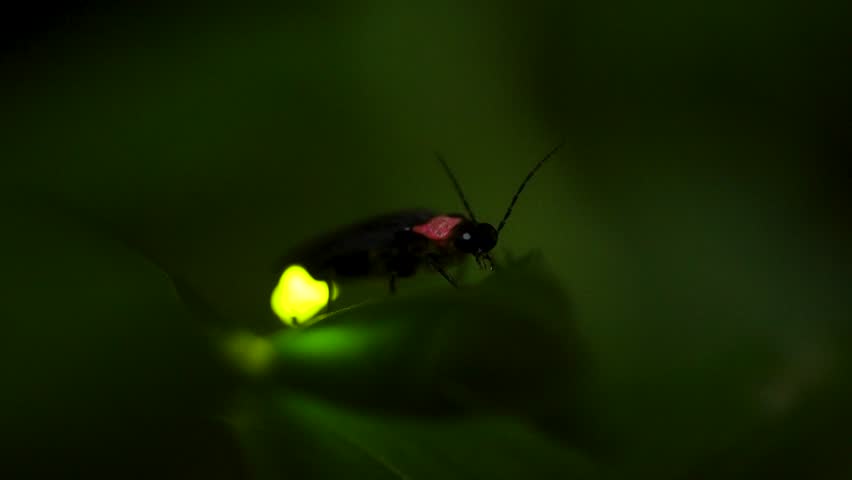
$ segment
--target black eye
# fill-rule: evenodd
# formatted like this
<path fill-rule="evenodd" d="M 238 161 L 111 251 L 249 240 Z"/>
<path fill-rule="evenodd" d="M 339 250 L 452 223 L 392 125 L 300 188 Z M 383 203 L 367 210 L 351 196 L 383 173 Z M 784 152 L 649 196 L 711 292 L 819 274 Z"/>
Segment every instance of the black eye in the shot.
<path fill-rule="evenodd" d="M 493 226 L 484 223 L 480 223 L 471 228 L 467 228 L 459 232 L 456 237 L 454 243 L 456 248 L 463 252 L 472 254 L 489 252 L 497 244 L 497 231 Z"/>

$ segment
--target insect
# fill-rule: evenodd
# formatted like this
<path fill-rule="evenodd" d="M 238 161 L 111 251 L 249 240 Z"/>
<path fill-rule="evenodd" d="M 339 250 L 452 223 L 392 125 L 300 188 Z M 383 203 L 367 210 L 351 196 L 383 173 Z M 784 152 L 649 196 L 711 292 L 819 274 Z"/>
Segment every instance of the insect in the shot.
<path fill-rule="evenodd" d="M 497 244 L 500 233 L 505 226 L 522 191 L 540 167 L 562 147 L 560 143 L 539 160 L 519 186 L 498 226 L 478 221 L 457 180 L 441 154 L 436 156 L 453 185 L 466 210 L 466 215 L 462 213 L 441 214 L 427 209 L 403 210 L 375 217 L 314 239 L 289 253 L 276 263 L 278 282 L 271 296 L 271 308 L 285 324 L 296 327 L 304 324 L 338 297 L 338 284 L 353 280 L 378 277 L 387 279 L 391 294 L 396 292 L 398 279 L 412 276 L 423 270 L 430 270 L 438 273 L 454 286 L 459 285 L 447 270 L 448 266 L 457 265 L 471 255 L 481 269 L 494 270 L 494 262 L 490 253 Z"/>

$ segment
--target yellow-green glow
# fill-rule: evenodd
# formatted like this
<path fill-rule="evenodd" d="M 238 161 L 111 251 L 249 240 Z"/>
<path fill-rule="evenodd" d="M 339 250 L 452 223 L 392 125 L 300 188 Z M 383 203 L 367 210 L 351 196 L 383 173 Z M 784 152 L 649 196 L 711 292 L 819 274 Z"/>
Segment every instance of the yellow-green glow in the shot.
<path fill-rule="evenodd" d="M 331 300 L 337 299 L 340 289 L 333 283 L 314 279 L 301 265 L 291 265 L 285 270 L 271 296 L 271 307 L 278 317 L 289 326 L 298 326 L 313 317 L 325 307 L 329 301 L 329 289 L 331 293 Z"/>
<path fill-rule="evenodd" d="M 278 337 L 290 341 L 283 341 L 278 344 L 278 352 L 288 358 L 331 358 L 343 356 L 355 357 L 368 352 L 371 342 L 375 336 L 372 332 L 334 326 L 302 332 L 293 332 L 293 337 Z"/>
<path fill-rule="evenodd" d="M 261 337 L 256 336 L 246 332 L 240 332 L 226 338 L 224 345 L 226 352 L 234 363 L 243 369 L 246 373 L 253 374 L 261 374 L 270 366 L 275 354 L 272 344 L 267 340 Z"/>

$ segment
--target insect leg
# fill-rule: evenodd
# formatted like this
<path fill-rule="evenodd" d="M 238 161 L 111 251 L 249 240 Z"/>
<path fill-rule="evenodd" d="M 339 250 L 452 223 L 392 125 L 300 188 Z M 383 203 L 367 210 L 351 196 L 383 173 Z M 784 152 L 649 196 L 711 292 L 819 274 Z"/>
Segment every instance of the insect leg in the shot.
<path fill-rule="evenodd" d="M 487 266 L 489 270 L 493 271 L 494 269 L 495 271 L 495 264 L 494 260 L 492 256 L 488 254 L 484 254 L 486 255 L 483 255 L 483 264 Z"/>
<path fill-rule="evenodd" d="M 435 257 L 431 256 L 427 256 L 428 260 L 431 266 L 446 279 L 449 283 L 455 287 L 459 287 L 457 283 L 453 278 L 441 265 Z"/>

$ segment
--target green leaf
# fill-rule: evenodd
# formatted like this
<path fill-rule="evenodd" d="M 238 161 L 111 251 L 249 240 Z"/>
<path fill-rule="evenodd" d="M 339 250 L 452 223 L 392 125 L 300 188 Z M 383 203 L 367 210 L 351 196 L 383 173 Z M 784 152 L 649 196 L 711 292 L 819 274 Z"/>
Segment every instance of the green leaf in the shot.
<path fill-rule="evenodd" d="M 283 476 L 302 478 L 435 478 L 458 479 L 481 478 L 507 479 L 522 478 L 593 478 L 598 469 L 582 454 L 566 448 L 527 425 L 509 417 L 489 416 L 437 417 L 409 417 L 376 412 L 370 413 L 333 405 L 310 396 L 281 393 L 273 398 L 246 404 L 245 412 L 234 422 L 258 478 L 279 478 Z"/>
<path fill-rule="evenodd" d="M 286 329 L 268 339 L 238 335 L 230 345 L 253 372 L 262 371 L 261 381 L 250 394 L 251 402 L 239 411 L 237 425 L 253 463 L 272 478 L 276 472 L 309 472 L 315 477 L 398 478 L 515 478 L 522 475 L 555 476 L 590 472 L 592 464 L 571 445 L 585 443 L 576 406 L 583 366 L 567 300 L 540 264 L 503 269 L 482 284 L 457 290 L 447 289 L 416 296 L 391 298 L 344 310 L 306 329 Z"/>
<path fill-rule="evenodd" d="M 467 410 L 505 412 L 534 419 L 551 418 L 566 411 L 566 406 L 573 404 L 578 383 L 581 379 L 583 362 L 568 303 L 550 275 L 538 266 L 501 270 L 482 285 L 376 302 L 343 311 L 306 329 L 285 329 L 268 340 L 275 353 L 269 373 L 279 385 L 312 393 L 334 401 L 371 409 L 412 413 Z"/>

